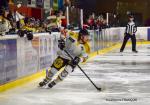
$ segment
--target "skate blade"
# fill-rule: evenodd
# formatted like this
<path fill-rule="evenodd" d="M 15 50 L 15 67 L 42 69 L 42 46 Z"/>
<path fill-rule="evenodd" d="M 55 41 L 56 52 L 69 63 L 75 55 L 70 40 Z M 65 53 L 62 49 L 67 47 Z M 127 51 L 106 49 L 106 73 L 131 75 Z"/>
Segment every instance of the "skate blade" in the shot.
<path fill-rule="evenodd" d="M 41 88 L 46 88 L 46 85 L 48 84 L 46 84 L 42 86 L 39 85 L 36 87 Z"/>

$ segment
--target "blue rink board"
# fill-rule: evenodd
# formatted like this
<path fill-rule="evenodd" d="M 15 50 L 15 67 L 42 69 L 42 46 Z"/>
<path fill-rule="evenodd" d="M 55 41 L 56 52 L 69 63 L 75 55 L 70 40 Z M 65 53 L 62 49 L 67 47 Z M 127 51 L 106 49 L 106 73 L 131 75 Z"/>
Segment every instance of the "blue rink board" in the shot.
<path fill-rule="evenodd" d="M 2 84 L 9 81 L 13 80 L 17 78 L 17 50 L 16 39 L 12 39 L 8 40 L 1 40 L 0 43 L 0 84 Z"/>

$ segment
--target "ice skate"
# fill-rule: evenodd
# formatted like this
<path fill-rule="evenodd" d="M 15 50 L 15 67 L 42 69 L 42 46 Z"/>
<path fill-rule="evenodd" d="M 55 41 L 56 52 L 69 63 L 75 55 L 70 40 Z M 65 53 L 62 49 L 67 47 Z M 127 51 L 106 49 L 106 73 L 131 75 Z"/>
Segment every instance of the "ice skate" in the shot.
<path fill-rule="evenodd" d="M 57 84 L 53 81 L 49 83 L 48 86 L 50 88 L 51 88 Z"/>
<path fill-rule="evenodd" d="M 45 79 L 39 83 L 39 87 L 42 87 L 46 85 L 49 81 L 46 79 Z"/>

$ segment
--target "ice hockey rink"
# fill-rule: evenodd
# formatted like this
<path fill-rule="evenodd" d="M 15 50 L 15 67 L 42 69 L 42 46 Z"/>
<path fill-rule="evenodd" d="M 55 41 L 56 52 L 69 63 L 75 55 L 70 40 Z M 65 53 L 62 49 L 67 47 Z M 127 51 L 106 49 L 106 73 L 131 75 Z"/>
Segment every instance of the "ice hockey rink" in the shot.
<path fill-rule="evenodd" d="M 102 56 L 102 55 L 97 56 L 91 59 L 85 64 L 81 66 L 83 69 L 96 85 L 103 88 L 103 91 L 99 92 L 95 88 L 78 68 L 69 76 L 62 82 L 58 84 L 52 89 L 42 89 L 37 87 L 42 78 L 36 80 L 24 85 L 7 91 L 0 94 L 0 105 L 128 105 L 150 105 L 150 45 L 140 45 L 137 49 L 140 53 L 132 53 L 131 48 L 126 48 L 124 52 L 122 53 L 119 52 L 119 49 L 114 50 Z"/>

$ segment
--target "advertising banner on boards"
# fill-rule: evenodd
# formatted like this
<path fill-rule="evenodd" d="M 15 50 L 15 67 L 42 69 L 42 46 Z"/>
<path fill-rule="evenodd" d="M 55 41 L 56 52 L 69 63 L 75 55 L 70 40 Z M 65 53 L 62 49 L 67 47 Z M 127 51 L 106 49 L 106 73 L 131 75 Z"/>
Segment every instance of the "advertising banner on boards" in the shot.
<path fill-rule="evenodd" d="M 0 72 L 1 83 L 13 80 L 17 78 L 17 50 L 16 39 L 10 39 L 8 40 L 1 40 L 0 43 L 0 71 L 1 73 Z"/>
<path fill-rule="evenodd" d="M 52 40 L 51 36 L 43 36 L 38 38 L 40 38 L 40 52 L 39 50 L 40 54 L 39 53 L 40 57 L 40 69 L 47 68 L 51 66 L 53 60 L 53 56 L 55 55 L 52 54 L 53 48 Z"/>
<path fill-rule="evenodd" d="M 38 57 L 39 55 L 39 39 L 37 38 L 35 38 L 31 41 L 30 41 L 25 38 L 20 39 L 22 38 L 18 39 L 17 46 L 18 47 L 17 51 L 18 55 L 17 54 L 18 58 L 17 57 L 18 61 L 18 75 L 19 77 L 32 74 L 37 72 L 38 69 L 39 71 L 39 63 L 38 65 L 39 61 Z"/>
<path fill-rule="evenodd" d="M 6 75 L 4 66 L 5 52 L 5 44 L 4 46 L 5 41 L 3 40 L 4 41 L 0 41 L 0 84 L 4 83 L 6 80 Z"/>

